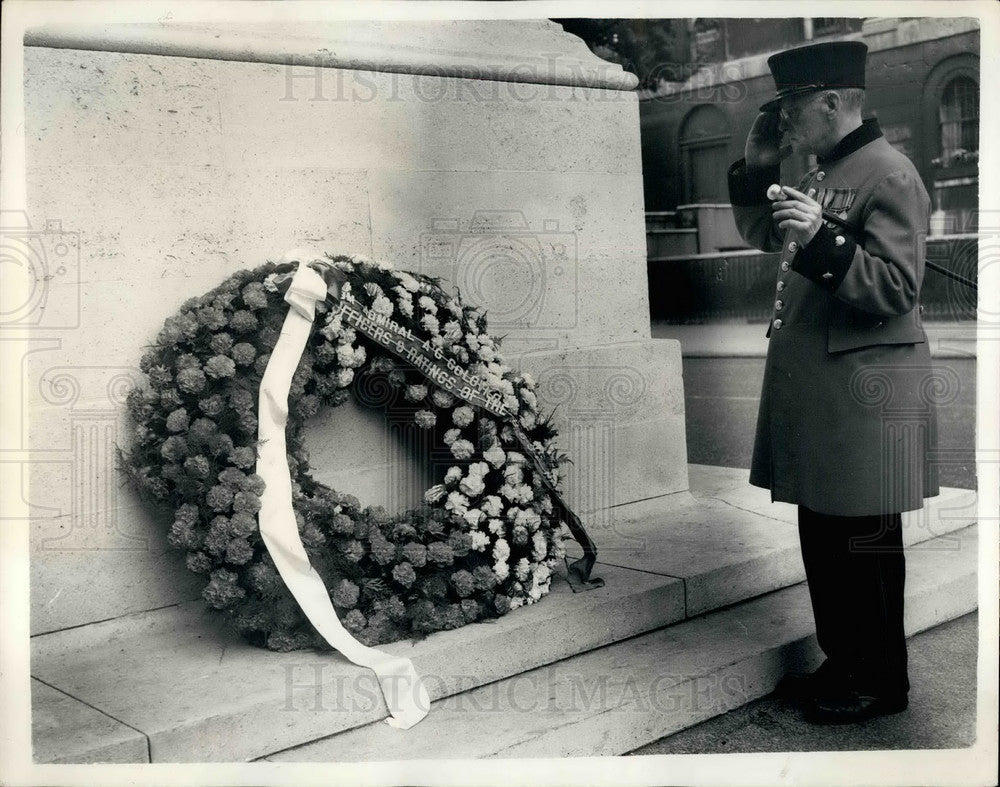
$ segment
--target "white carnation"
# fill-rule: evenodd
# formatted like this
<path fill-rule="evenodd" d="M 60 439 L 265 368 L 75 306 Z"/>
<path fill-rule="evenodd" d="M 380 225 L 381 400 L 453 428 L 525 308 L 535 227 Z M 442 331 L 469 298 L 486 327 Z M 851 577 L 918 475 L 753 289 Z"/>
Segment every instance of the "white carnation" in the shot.
<path fill-rule="evenodd" d="M 488 516 L 495 517 L 499 516 L 504 508 L 501 500 L 497 495 L 490 495 L 483 499 L 482 508 Z"/>
<path fill-rule="evenodd" d="M 474 412 L 471 407 L 465 406 L 464 405 L 455 409 L 452 415 L 452 419 L 457 426 L 462 427 L 469 425 L 474 420 Z"/>
<path fill-rule="evenodd" d="M 471 498 L 479 496 L 485 490 L 485 485 L 482 476 L 471 474 L 460 482 L 459 489 Z"/>
<path fill-rule="evenodd" d="M 506 460 L 506 452 L 504 452 L 499 443 L 494 442 L 487 451 L 483 452 L 483 458 L 491 465 L 495 468 L 499 468 Z"/>
<path fill-rule="evenodd" d="M 474 508 L 469 508 L 464 514 L 464 518 L 470 527 L 476 527 L 483 516 L 483 514 L 481 510 Z"/>
<path fill-rule="evenodd" d="M 452 455 L 459 460 L 465 460 L 472 456 L 474 452 L 474 446 L 469 440 L 459 439 L 451 443 L 450 448 Z"/>
<path fill-rule="evenodd" d="M 474 551 L 482 552 L 488 547 L 490 540 L 487 534 L 477 530 L 471 533 L 471 546 Z"/>
<path fill-rule="evenodd" d="M 464 515 L 468 508 L 469 500 L 463 495 L 456 491 L 450 492 L 445 503 L 445 508 L 460 516 Z"/>

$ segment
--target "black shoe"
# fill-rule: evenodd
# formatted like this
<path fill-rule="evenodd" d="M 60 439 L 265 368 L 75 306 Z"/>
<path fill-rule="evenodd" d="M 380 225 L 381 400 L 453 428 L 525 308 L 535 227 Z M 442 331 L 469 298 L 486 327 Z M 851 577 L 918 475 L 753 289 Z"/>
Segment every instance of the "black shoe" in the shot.
<path fill-rule="evenodd" d="M 810 702 L 831 694 L 837 694 L 843 691 L 845 677 L 838 672 L 827 659 L 814 673 L 788 673 L 780 680 L 775 689 L 775 694 L 778 698 L 797 703 Z"/>
<path fill-rule="evenodd" d="M 827 725 L 855 723 L 882 716 L 901 712 L 908 707 L 908 699 L 906 694 L 875 696 L 854 691 L 848 691 L 839 695 L 823 697 L 815 700 L 807 706 L 806 719 L 810 723 Z"/>

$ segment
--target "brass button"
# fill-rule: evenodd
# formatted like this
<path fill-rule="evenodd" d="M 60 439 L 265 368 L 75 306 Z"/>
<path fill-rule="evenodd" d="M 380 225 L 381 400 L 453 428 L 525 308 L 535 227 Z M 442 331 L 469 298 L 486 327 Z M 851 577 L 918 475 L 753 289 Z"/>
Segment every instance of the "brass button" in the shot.
<path fill-rule="evenodd" d="M 788 261 L 782 261 L 780 266 L 782 271 L 788 271 L 790 267 Z"/>
<path fill-rule="evenodd" d="M 798 245 L 796 241 L 792 240 L 788 245 L 788 249 L 790 252 L 794 252 L 798 249 Z"/>
<path fill-rule="evenodd" d="M 783 307 L 783 301 L 779 299 L 780 300 L 776 300 L 775 305 L 775 310 L 781 310 Z"/>
<path fill-rule="evenodd" d="M 823 181 L 825 178 L 825 172 L 821 171 L 816 174 L 816 180 L 819 181 Z"/>
<path fill-rule="evenodd" d="M 777 290 L 780 292 L 784 289 L 785 285 L 784 281 L 779 280 L 777 283 Z"/>
<path fill-rule="evenodd" d="M 833 274 L 830 272 L 826 272 L 822 274 L 822 278 L 826 280 L 828 280 L 833 278 Z"/>
<path fill-rule="evenodd" d="M 773 328 L 777 330 L 781 328 L 783 324 L 782 319 L 778 318 L 773 321 Z"/>
<path fill-rule="evenodd" d="M 835 245 L 839 247 L 840 246 L 844 245 L 845 241 L 845 238 L 841 235 L 837 235 L 835 238 Z"/>

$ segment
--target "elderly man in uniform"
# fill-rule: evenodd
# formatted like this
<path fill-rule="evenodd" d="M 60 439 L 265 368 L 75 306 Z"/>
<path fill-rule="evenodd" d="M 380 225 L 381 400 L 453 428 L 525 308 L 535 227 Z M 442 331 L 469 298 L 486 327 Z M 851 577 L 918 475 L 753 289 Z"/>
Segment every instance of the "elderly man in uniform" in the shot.
<path fill-rule="evenodd" d="M 887 143 L 875 119 L 862 120 L 867 47 L 859 41 L 840 41 L 811 45 L 776 54 L 768 60 L 778 94 L 762 108 L 748 135 L 744 158 L 729 169 L 729 186 L 736 222 L 743 237 L 759 250 L 781 251 L 750 478 L 751 484 L 771 489 L 772 500 L 797 504 L 800 539 L 819 643 L 827 659 L 814 674 L 785 677 L 780 690 L 805 704 L 808 719 L 817 723 L 849 723 L 906 709 L 909 688 L 903 618 L 904 564 L 900 512 L 922 508 L 924 498 L 938 494 L 936 474 L 927 457 L 937 442 L 930 359 L 918 302 L 924 267 L 924 242 L 929 218 L 929 198 L 913 163 Z M 817 163 L 795 188 L 780 184 L 779 163 L 793 150 L 814 155 Z"/>

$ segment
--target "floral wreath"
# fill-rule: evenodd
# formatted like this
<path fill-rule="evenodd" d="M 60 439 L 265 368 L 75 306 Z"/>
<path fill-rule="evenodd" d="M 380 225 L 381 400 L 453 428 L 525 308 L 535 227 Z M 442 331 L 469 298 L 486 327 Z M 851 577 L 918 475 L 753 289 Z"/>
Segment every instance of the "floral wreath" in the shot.
<path fill-rule="evenodd" d="M 564 457 L 555 447 L 556 429 L 539 414 L 533 379 L 504 365 L 496 338 L 489 336 L 484 312 L 443 291 L 438 280 L 358 257 L 328 256 L 326 265 L 343 280 L 339 295 L 379 318 L 391 319 L 449 363 L 480 379 L 514 421 L 469 404 L 430 382 L 422 372 L 344 322 L 342 309 L 318 302 L 317 323 L 293 377 L 288 399 L 287 455 L 297 530 L 313 567 L 322 578 L 344 627 L 364 644 L 376 645 L 503 615 L 512 609 L 538 601 L 550 588 L 554 564 L 565 556 L 561 523 L 565 509 L 553 484 Z M 269 264 L 235 273 L 210 292 L 188 300 L 165 324 L 139 365 L 149 381 L 128 394 L 128 408 L 136 423 L 134 447 L 122 455 L 124 468 L 136 487 L 173 511 L 168 543 L 187 552 L 187 568 L 208 578 L 202 596 L 252 642 L 282 651 L 325 644 L 281 579 L 259 533 L 257 519 L 264 482 L 254 471 L 257 460 L 257 393 L 287 310 L 281 289 L 288 284 L 290 265 Z M 336 407 L 374 383 L 389 390 L 387 410 L 408 411 L 431 445 L 451 458 L 442 482 L 427 489 L 420 507 L 393 515 L 314 480 L 302 438 L 303 422 L 324 407 Z"/>

